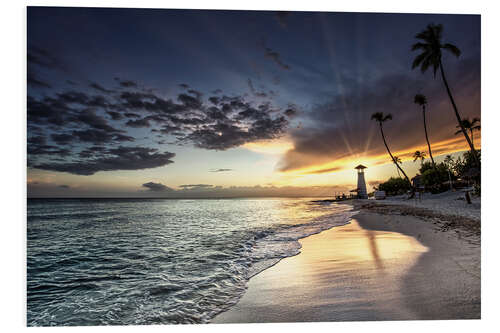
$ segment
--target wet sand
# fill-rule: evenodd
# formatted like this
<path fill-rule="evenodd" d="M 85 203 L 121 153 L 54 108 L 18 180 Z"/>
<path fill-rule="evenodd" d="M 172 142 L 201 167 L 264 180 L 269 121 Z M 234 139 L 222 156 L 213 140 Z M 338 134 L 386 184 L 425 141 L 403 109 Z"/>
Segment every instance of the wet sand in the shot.
<path fill-rule="evenodd" d="M 363 211 L 354 217 L 350 224 L 334 228 L 300 240 L 302 247 L 300 255 L 285 259 L 249 280 L 247 292 L 234 307 L 213 319 L 212 323 L 297 322 L 320 321 L 406 320 L 480 318 L 480 246 L 460 238 L 453 231 L 441 232 L 431 222 L 409 216 L 380 215 Z"/>

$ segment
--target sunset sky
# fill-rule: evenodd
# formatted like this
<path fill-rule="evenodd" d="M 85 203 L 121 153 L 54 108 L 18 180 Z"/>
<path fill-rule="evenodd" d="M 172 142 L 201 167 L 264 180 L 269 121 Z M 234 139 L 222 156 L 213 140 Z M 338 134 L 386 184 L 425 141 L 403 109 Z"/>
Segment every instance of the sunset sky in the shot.
<path fill-rule="evenodd" d="M 455 135 L 456 120 L 440 76 L 410 69 L 416 53 L 410 50 L 415 35 L 431 23 L 444 24 L 443 40 L 457 45 L 463 53 L 458 59 L 448 54 L 443 57 L 444 69 L 462 117 L 480 117 L 481 100 L 480 73 L 480 15 L 456 15 L 344 13 L 59 8 L 29 7 L 27 17 L 27 59 L 28 197 L 147 197 L 324 196 L 356 187 L 356 164 L 364 164 L 368 184 L 372 185 L 398 174 L 384 147 L 377 124 L 369 119 L 373 112 L 393 113 L 393 120 L 383 124 L 390 149 L 404 160 L 402 167 L 413 177 L 420 165 L 410 157 L 415 150 L 427 151 L 420 107 L 413 103 L 414 94 L 427 95 L 429 136 L 437 161 L 467 148 L 463 135 Z M 474 135 L 474 143 L 479 149 L 481 141 L 479 131 Z"/>

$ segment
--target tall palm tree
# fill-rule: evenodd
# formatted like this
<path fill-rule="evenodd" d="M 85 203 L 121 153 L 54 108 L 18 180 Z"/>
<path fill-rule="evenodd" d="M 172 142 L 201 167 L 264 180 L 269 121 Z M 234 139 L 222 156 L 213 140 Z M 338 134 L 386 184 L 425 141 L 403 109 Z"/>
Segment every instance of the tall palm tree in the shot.
<path fill-rule="evenodd" d="M 427 100 L 425 95 L 420 94 L 416 94 L 414 98 L 414 103 L 419 105 L 422 107 L 423 119 L 425 135 L 428 147 L 429 155 L 433 165 L 435 168 L 435 163 L 432 155 L 430 142 L 429 142 L 427 129 L 426 122 L 426 110 Z"/>
<path fill-rule="evenodd" d="M 479 125 L 480 121 L 480 119 L 476 117 L 472 119 L 472 121 L 467 118 L 463 119 L 462 121 L 462 125 L 466 130 L 470 131 L 470 135 L 472 143 L 474 138 L 473 135 L 473 131 L 476 130 L 481 130 L 481 126 Z M 460 129 L 459 131 L 455 132 L 455 136 L 456 135 L 462 132 L 461 131 Z M 459 128 L 459 126 L 455 126 L 458 128 Z"/>
<path fill-rule="evenodd" d="M 452 104 L 457 121 L 466 140 L 472 152 L 473 157 L 477 165 L 480 165 L 477 153 L 465 129 L 462 125 L 462 121 L 458 110 L 446 78 L 442 61 L 442 50 L 445 50 L 458 57 L 460 56 L 461 52 L 456 45 L 448 43 L 443 44 L 441 40 L 442 38 L 443 27 L 440 23 L 439 25 L 429 24 L 425 29 L 414 37 L 420 41 L 412 45 L 412 51 L 419 50 L 423 51 L 413 60 L 412 69 L 419 67 L 423 73 L 432 65 L 435 78 L 438 69 L 440 70 L 441 76 L 451 103 Z"/>
<path fill-rule="evenodd" d="M 401 161 L 400 157 L 396 156 L 394 156 L 394 160 L 396 164 L 401 164 L 402 164 L 402 159 Z M 396 169 L 398 174 L 399 179 L 401 177 L 399 169 L 397 166 L 398 165 L 396 165 Z"/>
<path fill-rule="evenodd" d="M 379 125 L 383 141 L 388 153 L 390 156 L 393 162 L 401 172 L 404 176 L 407 181 L 410 185 L 412 189 L 412 197 L 414 194 L 414 190 L 410 180 L 404 171 L 396 161 L 394 156 L 392 154 L 387 144 L 383 130 L 383 122 L 390 120 L 392 120 L 392 115 L 390 114 L 385 115 L 384 113 L 380 112 L 376 112 L 371 115 L 371 119 L 376 121 Z"/>
<path fill-rule="evenodd" d="M 416 150 L 418 151 L 415 151 L 413 155 L 414 161 L 414 162 L 418 160 L 419 159 L 420 159 L 421 167 L 423 164 L 424 159 L 425 161 L 425 156 L 426 156 L 425 152 L 423 152 Z"/>

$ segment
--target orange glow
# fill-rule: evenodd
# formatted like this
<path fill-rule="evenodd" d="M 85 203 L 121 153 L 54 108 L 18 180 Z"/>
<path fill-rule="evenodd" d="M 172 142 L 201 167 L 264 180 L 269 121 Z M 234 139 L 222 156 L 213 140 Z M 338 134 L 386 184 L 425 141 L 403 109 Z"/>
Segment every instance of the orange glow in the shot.
<path fill-rule="evenodd" d="M 275 155 L 283 154 L 287 151 L 293 148 L 293 143 L 286 138 L 281 138 L 283 139 L 275 140 L 263 141 L 247 143 L 241 147 L 243 147 L 254 152 L 266 154 L 270 154 Z"/>
<path fill-rule="evenodd" d="M 362 160 L 364 165 L 371 167 L 392 163 L 387 153 L 382 154 L 369 156 L 370 155 L 359 155 L 346 157 L 327 163 L 321 164 L 299 169 L 284 171 L 282 173 L 297 175 L 331 174 L 344 170 L 351 169 Z M 432 151 L 434 156 L 453 153 L 459 151 L 468 150 L 469 147 L 462 136 L 457 135 L 456 137 L 431 144 Z M 427 153 L 427 145 L 421 145 L 419 146 L 415 146 L 408 149 L 390 152 L 395 156 L 400 157 L 403 162 L 410 160 L 413 161 L 413 154 L 417 149 Z M 481 145 L 481 140 L 479 136 L 474 142 L 476 149 L 480 149 Z"/>

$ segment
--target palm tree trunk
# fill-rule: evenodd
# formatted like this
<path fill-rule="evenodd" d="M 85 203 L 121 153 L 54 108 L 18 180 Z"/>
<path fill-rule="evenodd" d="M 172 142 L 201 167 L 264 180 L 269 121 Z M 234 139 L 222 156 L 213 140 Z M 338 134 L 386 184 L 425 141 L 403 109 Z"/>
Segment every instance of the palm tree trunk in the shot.
<path fill-rule="evenodd" d="M 386 148 L 388 153 L 390 156 L 392 160 L 396 165 L 410 185 L 410 186 L 412 189 L 412 197 L 414 194 L 414 189 L 408 177 L 404 171 L 398 164 L 390 151 L 390 150 L 386 142 L 385 136 L 383 132 L 383 130 L 382 123 L 379 123 L 380 127 L 380 129 L 384 144 Z"/>
<path fill-rule="evenodd" d="M 428 134 L 426 126 L 426 114 L 425 105 L 423 105 L 423 115 L 424 127 L 425 135 L 428 147 L 429 155 L 433 165 L 435 168 L 435 163 L 433 158 L 431 150 L 431 146 L 428 138 Z"/>
<path fill-rule="evenodd" d="M 458 112 L 458 110 L 452 95 L 446 79 L 441 59 L 439 61 L 440 67 L 440 71 L 442 76 L 443 82 L 446 88 L 449 97 L 451 102 L 458 122 L 462 132 L 463 133 L 466 140 L 470 147 L 472 154 L 477 165 L 478 166 L 480 165 L 476 150 L 475 149 L 464 127 L 463 128 L 462 120 Z"/>

